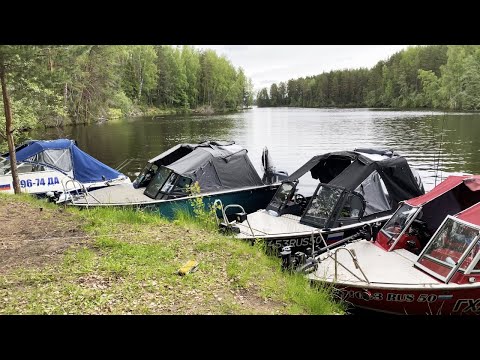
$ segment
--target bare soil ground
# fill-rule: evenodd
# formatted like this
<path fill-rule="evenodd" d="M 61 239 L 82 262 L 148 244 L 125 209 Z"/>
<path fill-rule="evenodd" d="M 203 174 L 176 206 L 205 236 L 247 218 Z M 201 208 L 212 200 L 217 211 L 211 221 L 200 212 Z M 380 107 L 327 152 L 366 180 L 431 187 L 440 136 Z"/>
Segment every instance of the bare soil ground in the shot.
<path fill-rule="evenodd" d="M 168 222 L 153 214 L 103 209 L 96 209 L 86 212 L 70 211 L 26 197 L 0 195 L 0 217 L 2 224 L 0 231 L 0 314 L 309 314 L 338 313 L 338 308 L 329 304 L 305 282 L 281 272 L 278 261 L 266 257 L 260 250 L 249 245 L 205 230 L 194 225 Z M 188 260 L 196 260 L 199 264 L 198 271 L 180 277 L 177 270 Z"/>
<path fill-rule="evenodd" d="M 8 198 L 0 197 L 0 217 L 1 221 L 0 240 L 0 274 L 17 267 L 34 266 L 42 266 L 47 262 L 57 259 L 59 255 L 72 246 L 86 242 L 85 234 L 81 229 L 81 223 L 71 214 L 66 212 L 61 208 L 54 209 L 43 207 L 26 202 L 13 201 Z"/>

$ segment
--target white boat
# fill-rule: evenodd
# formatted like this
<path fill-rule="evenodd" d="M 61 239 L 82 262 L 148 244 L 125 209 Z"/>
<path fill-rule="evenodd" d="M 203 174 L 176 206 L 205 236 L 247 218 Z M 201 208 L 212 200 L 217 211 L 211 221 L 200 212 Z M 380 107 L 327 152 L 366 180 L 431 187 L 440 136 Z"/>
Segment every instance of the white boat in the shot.
<path fill-rule="evenodd" d="M 38 195 L 51 195 L 57 197 L 61 194 L 67 194 L 73 191 L 78 192 L 119 184 L 132 183 L 129 177 L 106 165 L 86 153 L 79 148 L 74 140 L 66 139 L 59 139 L 55 140 L 29 140 L 16 148 L 16 156 L 19 181 L 22 192 Z M 5 153 L 0 158 L 0 193 L 14 193 L 13 182 L 11 172 L 9 154 Z"/>
<path fill-rule="evenodd" d="M 284 180 L 267 207 L 257 211 L 237 220 L 230 221 L 226 217 L 221 225 L 222 229 L 235 232 L 237 238 L 253 242 L 257 239 L 263 239 L 270 248 L 277 252 L 287 246 L 292 255 L 299 251 L 309 254 L 314 251 L 321 252 L 327 248 L 322 239 L 330 246 L 338 246 L 347 241 L 363 227 L 375 223 L 382 223 L 390 218 L 399 201 L 423 194 L 424 190 L 421 179 L 416 171 L 410 167 L 406 159 L 390 149 L 356 149 L 352 151 L 340 151 L 315 156 Z M 309 172 L 319 182 L 313 194 L 297 192 L 298 180 Z"/>
<path fill-rule="evenodd" d="M 342 299 L 356 307 L 393 314 L 407 314 L 462 315 L 480 314 L 480 177 L 480 176 L 451 176 L 428 193 L 401 203 L 397 211 L 372 240 L 362 239 L 334 249 L 302 264 L 295 258 L 299 271 L 305 272 L 310 280 L 315 283 L 334 287 Z"/>

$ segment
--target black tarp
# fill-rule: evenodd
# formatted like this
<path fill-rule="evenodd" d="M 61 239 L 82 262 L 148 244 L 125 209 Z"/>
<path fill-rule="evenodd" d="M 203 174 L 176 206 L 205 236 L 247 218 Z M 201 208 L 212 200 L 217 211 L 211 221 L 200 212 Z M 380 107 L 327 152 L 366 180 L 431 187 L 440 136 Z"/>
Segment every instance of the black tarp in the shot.
<path fill-rule="evenodd" d="M 247 150 L 238 145 L 233 142 L 214 142 L 212 141 L 199 144 L 180 144 L 169 150 L 150 160 L 150 162 L 159 165 L 163 165 L 178 174 L 191 179 L 193 182 L 198 181 L 202 192 L 253 186 L 261 186 L 263 184 L 260 178 L 247 155 Z"/>
<path fill-rule="evenodd" d="M 298 179 L 310 170 L 313 179 L 319 179 L 320 182 L 327 183 L 335 177 L 361 155 L 348 151 L 344 151 L 342 152 L 334 152 L 315 156 L 288 177 L 287 181 L 293 181 Z"/>
<path fill-rule="evenodd" d="M 388 193 L 391 208 L 396 208 L 398 202 L 418 196 L 424 193 L 418 184 L 408 164 L 407 160 L 404 157 L 398 156 L 392 158 L 376 161 L 366 160 L 362 157 L 357 159 L 340 174 L 328 183 L 340 187 L 353 191 L 368 177 L 376 170 L 383 181 Z M 374 203 L 383 200 L 383 196 L 380 192 L 377 198 L 374 193 L 365 201 Z"/>
<path fill-rule="evenodd" d="M 291 181 L 296 180 L 309 171 L 314 179 L 318 179 L 320 183 L 327 184 L 343 188 L 347 190 L 360 192 L 364 196 L 368 213 L 387 211 L 396 208 L 399 201 L 409 199 L 424 194 L 423 185 L 419 184 L 405 158 L 396 154 L 392 151 L 385 152 L 375 148 L 372 154 L 391 156 L 380 160 L 374 160 L 355 151 L 332 152 L 314 157 L 287 178 Z M 384 183 L 374 187 L 379 191 L 359 191 L 362 185 L 366 185 L 376 178 L 370 176 L 376 172 Z"/>

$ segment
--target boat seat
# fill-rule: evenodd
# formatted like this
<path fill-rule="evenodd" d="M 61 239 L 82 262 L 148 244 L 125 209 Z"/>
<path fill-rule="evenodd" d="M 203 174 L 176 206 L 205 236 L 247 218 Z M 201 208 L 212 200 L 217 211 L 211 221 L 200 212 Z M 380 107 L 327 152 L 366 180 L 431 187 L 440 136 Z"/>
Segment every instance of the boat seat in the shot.
<path fill-rule="evenodd" d="M 18 174 L 19 173 L 28 173 L 33 171 L 33 166 L 30 164 L 21 164 L 21 165 L 17 167 Z"/>

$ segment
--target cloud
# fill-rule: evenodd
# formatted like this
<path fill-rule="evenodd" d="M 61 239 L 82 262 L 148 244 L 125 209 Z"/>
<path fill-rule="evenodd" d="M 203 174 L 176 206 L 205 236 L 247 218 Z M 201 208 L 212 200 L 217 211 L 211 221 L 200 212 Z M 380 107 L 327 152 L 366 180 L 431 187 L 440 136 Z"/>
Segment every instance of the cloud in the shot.
<path fill-rule="evenodd" d="M 246 75 L 252 79 L 254 86 L 257 90 L 262 87 L 269 87 L 272 83 L 276 83 L 294 78 L 317 75 L 323 72 L 334 70 L 360 68 L 372 68 L 379 60 L 385 60 L 395 53 L 407 47 L 407 45 L 195 45 L 196 48 L 209 48 L 215 50 L 219 55 L 224 55 L 237 67 L 241 66 L 244 70 Z"/>

